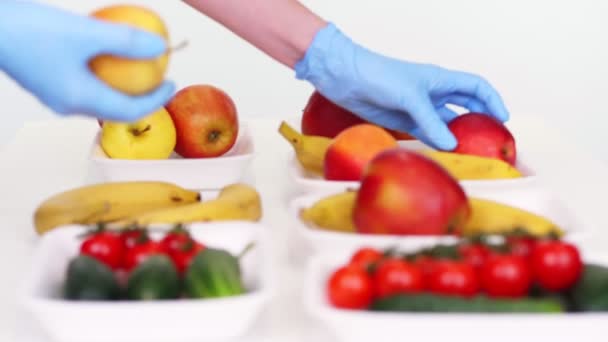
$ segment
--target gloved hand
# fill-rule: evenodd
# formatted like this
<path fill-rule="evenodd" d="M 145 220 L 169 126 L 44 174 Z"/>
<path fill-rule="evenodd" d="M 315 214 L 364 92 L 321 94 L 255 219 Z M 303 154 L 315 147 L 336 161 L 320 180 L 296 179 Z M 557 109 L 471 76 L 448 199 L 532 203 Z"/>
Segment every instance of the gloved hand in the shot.
<path fill-rule="evenodd" d="M 462 72 L 447 70 L 433 65 L 412 63 L 382 56 L 356 44 L 343 34 L 334 24 L 330 23 L 316 34 L 304 57 L 295 66 L 296 77 L 310 82 L 325 97 L 366 120 L 387 128 L 408 133 L 432 147 L 444 150 L 451 150 L 456 147 L 457 141 L 445 124 L 458 115 L 444 105 L 449 103 L 466 108 L 471 111 L 488 113 L 503 122 L 507 120 L 509 115 L 498 94 L 487 81 L 474 75 Z"/>
<path fill-rule="evenodd" d="M 149 94 L 133 97 L 112 89 L 95 76 L 89 69 L 87 64 L 89 59 L 99 54 L 105 53 L 130 58 L 155 58 L 166 50 L 165 41 L 159 36 L 125 26 L 100 21 L 84 16 L 75 15 L 58 9 L 31 2 L 8 0 L 2 0 L 0 4 L 0 68 L 24 88 L 36 96 L 39 100 L 58 114 L 78 114 L 92 116 L 105 120 L 126 121 L 133 121 L 156 110 L 166 103 L 173 94 L 175 86 L 170 82 L 166 82 Z"/>

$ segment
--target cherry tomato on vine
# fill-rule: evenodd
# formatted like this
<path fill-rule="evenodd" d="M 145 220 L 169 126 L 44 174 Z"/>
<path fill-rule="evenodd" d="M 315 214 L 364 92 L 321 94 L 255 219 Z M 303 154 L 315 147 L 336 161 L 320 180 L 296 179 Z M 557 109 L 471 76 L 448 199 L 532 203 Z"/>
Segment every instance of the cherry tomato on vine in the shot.
<path fill-rule="evenodd" d="M 458 247 L 458 251 L 461 257 L 468 263 L 478 270 L 482 267 L 486 260 L 492 252 L 489 247 L 485 245 L 476 243 L 466 243 L 468 244 L 463 244 Z"/>
<path fill-rule="evenodd" d="M 159 254 L 163 254 L 168 255 L 168 254 L 163 245 L 156 241 L 149 239 L 144 240 L 146 241 L 140 241 L 128 250 L 127 250 L 124 261 L 124 267 L 127 272 L 131 271 L 141 263 L 146 260 L 149 256 Z"/>
<path fill-rule="evenodd" d="M 183 249 L 183 246 L 193 240 L 189 232 L 186 230 L 178 227 L 168 232 L 160 241 L 160 243 L 165 249 L 168 253 L 172 253 L 181 249 Z"/>
<path fill-rule="evenodd" d="M 183 274 L 189 266 L 193 258 L 201 251 L 206 247 L 204 245 L 194 240 L 190 240 L 190 241 L 183 245 L 182 245 L 180 249 L 172 251 L 169 254 L 179 273 Z"/>
<path fill-rule="evenodd" d="M 455 260 L 446 260 L 436 260 L 428 279 L 428 287 L 431 292 L 446 295 L 457 295 L 467 297 L 475 295 L 479 289 L 479 282 L 474 267 L 465 261 Z"/>
<path fill-rule="evenodd" d="M 374 294 L 375 298 L 380 298 L 395 294 L 404 293 L 414 293 L 422 291 L 424 287 L 423 273 L 420 269 L 412 264 L 400 259 L 387 259 L 379 263 L 373 274 Z"/>
<path fill-rule="evenodd" d="M 112 269 L 116 270 L 120 268 L 124 257 L 124 248 L 119 235 L 113 232 L 105 231 L 100 231 L 87 236 L 80 246 L 80 253 L 83 254 L 88 255 L 105 264 Z"/>
<path fill-rule="evenodd" d="M 510 236 L 512 237 L 507 237 L 506 241 L 510 251 L 510 254 L 523 257 L 523 258 L 528 259 L 531 255 L 537 243 L 535 238 L 526 236 Z"/>
<path fill-rule="evenodd" d="M 143 229 L 128 229 L 120 233 L 120 237 L 122 241 L 125 251 L 131 248 L 138 243 L 138 241 L 147 239 L 147 232 Z"/>
<path fill-rule="evenodd" d="M 362 309 L 366 308 L 370 305 L 373 298 L 373 289 L 371 277 L 365 270 L 358 266 L 349 264 L 338 268 L 330 277 L 326 285 L 328 298 L 331 304 L 338 308 L 353 309 Z"/>
<path fill-rule="evenodd" d="M 530 270 L 528 265 L 524 258 L 520 256 L 509 254 L 497 254 L 487 259 L 481 270 L 481 284 L 484 291 L 491 297 L 521 297 L 527 294 L 532 284 L 532 279 Z"/>
<path fill-rule="evenodd" d="M 561 291 L 567 289 L 573 285 L 579 278 L 583 268 L 583 264 L 578 248 L 572 244 L 564 241 L 554 240 L 556 241 L 547 241 L 537 245 L 532 254 L 531 259 L 532 270 L 535 281 L 543 288 L 550 291 Z"/>
<path fill-rule="evenodd" d="M 371 265 L 376 263 L 380 261 L 383 257 L 383 253 L 376 249 L 371 247 L 362 247 L 355 252 L 351 257 L 350 264 L 356 265 L 365 269 Z"/>

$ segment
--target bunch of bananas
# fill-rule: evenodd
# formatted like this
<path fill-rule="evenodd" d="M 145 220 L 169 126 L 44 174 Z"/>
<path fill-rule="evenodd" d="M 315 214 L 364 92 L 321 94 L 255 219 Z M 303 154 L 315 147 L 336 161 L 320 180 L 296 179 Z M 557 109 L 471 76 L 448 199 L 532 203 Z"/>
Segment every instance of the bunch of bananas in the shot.
<path fill-rule="evenodd" d="M 109 223 L 109 226 L 124 227 L 135 224 L 139 225 L 184 223 L 227 220 L 245 220 L 256 221 L 260 219 L 262 214 L 261 199 L 255 188 L 245 184 L 237 183 L 225 186 L 215 199 L 204 201 L 198 192 L 182 188 L 172 183 L 151 181 L 133 181 L 129 182 L 112 182 L 89 185 L 69 190 L 55 195 L 42 202 L 34 212 L 34 225 L 37 233 L 42 234 L 63 225 Z"/>
<path fill-rule="evenodd" d="M 502 160 L 471 155 L 440 151 L 429 149 L 418 151 L 427 157 L 435 161 L 443 167 L 455 178 L 459 180 L 480 180 L 518 178 L 523 176 L 519 170 Z M 283 138 L 289 142 L 293 148 L 297 159 L 300 164 L 306 171 L 318 176 L 322 176 L 325 154 L 331 143 L 332 139 L 326 137 L 306 135 L 302 134 L 285 122 L 282 122 L 279 128 L 279 132 Z"/>
<path fill-rule="evenodd" d="M 462 236 L 472 236 L 488 234 L 506 234 L 523 230 L 527 233 L 534 236 L 545 236 L 551 233 L 561 237 L 564 233 L 562 229 L 549 219 L 523 209 L 481 198 L 468 198 L 471 209 L 471 215 L 462 232 Z M 352 189 L 324 197 L 307 207 L 301 209 L 299 215 L 301 220 L 315 228 L 329 231 L 348 232 L 355 233 L 356 229 L 353 219 L 353 213 L 357 192 Z"/>

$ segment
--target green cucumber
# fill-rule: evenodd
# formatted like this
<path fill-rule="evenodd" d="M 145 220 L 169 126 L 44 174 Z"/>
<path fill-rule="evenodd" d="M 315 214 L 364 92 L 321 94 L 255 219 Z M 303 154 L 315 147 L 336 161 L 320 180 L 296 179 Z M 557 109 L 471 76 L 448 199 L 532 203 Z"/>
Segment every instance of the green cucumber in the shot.
<path fill-rule="evenodd" d="M 193 259 L 185 274 L 185 291 L 187 296 L 191 298 L 213 298 L 239 295 L 245 292 L 244 286 L 242 283 L 240 267 L 238 259 L 226 250 L 208 247 L 197 254 Z"/>
<path fill-rule="evenodd" d="M 120 288 L 112 270 L 106 265 L 94 258 L 87 255 L 78 255 L 69 262 L 63 291 L 65 299 L 74 300 L 111 300 L 118 299 L 120 295 Z"/>
<path fill-rule="evenodd" d="M 608 267 L 606 267 L 594 264 L 586 264 L 579 279 L 569 292 L 569 297 L 571 301 L 574 311 L 608 311 Z"/>
<path fill-rule="evenodd" d="M 162 300 L 179 298 L 180 292 L 180 281 L 178 273 L 174 264 L 168 256 L 159 254 L 157 255 L 151 255 L 135 268 L 131 273 L 127 282 L 126 295 L 127 299 L 136 300 Z"/>
<path fill-rule="evenodd" d="M 370 308 L 373 311 L 428 312 L 487 313 L 495 312 L 514 313 L 556 313 L 566 311 L 560 301 L 552 299 L 537 299 L 529 298 L 507 299 L 496 299 L 481 295 L 469 298 L 454 296 L 439 295 L 423 293 L 424 294 L 399 294 L 379 299 L 373 302 Z"/>

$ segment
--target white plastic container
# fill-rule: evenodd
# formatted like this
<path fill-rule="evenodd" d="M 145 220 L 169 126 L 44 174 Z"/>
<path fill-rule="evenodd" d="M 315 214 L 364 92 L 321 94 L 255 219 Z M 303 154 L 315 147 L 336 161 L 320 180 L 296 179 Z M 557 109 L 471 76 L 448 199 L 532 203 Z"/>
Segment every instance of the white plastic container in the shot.
<path fill-rule="evenodd" d="M 382 248 L 396 245 L 400 245 L 404 251 L 414 250 L 441 242 L 450 242 L 455 241 L 455 237 L 437 236 L 417 236 L 375 235 L 327 231 L 313 227 L 303 222 L 299 217 L 299 213 L 302 208 L 309 207 L 322 198 L 332 193 L 324 193 L 302 195 L 293 199 L 289 205 L 289 214 L 293 219 L 293 227 L 290 231 L 292 243 L 295 245 L 292 254 L 296 261 L 305 259 L 312 255 L 331 251 L 336 252 L 349 251 L 364 245 Z M 579 217 L 549 192 L 539 189 L 531 189 L 526 194 L 506 193 L 498 193 L 491 196 L 482 196 L 478 198 L 485 198 L 527 210 L 548 218 L 564 229 L 568 235 L 583 239 L 589 230 L 584 225 Z M 337 194 L 343 190 L 332 192 Z"/>
<path fill-rule="evenodd" d="M 467 193 L 482 195 L 498 192 L 514 192 L 528 189 L 537 186 L 537 176 L 531 164 L 528 160 L 525 155 L 518 151 L 516 167 L 525 177 L 510 179 L 484 180 L 464 180 L 459 182 Z M 326 180 L 319 175 L 313 174 L 307 171 L 301 166 L 296 157 L 293 149 L 289 149 L 287 156 L 287 163 L 288 175 L 292 183 L 296 185 L 298 193 L 323 193 L 339 191 L 349 188 L 358 188 L 360 182 L 356 181 L 340 181 Z M 419 141 L 399 141 L 399 145 L 406 148 L 414 150 L 430 149 L 431 148 Z"/>
<path fill-rule="evenodd" d="M 463 313 L 414 313 L 392 312 L 374 312 L 358 310 L 346 310 L 334 308 L 328 301 L 326 295 L 326 281 L 334 270 L 345 263 L 344 255 L 336 254 L 327 254 L 314 257 L 308 264 L 305 276 L 302 303 L 306 310 L 337 337 L 334 341 L 354 342 L 415 341 L 435 342 L 454 341 L 481 342 L 494 341 L 549 341 L 554 342 L 589 341 L 605 341 L 605 325 L 608 320 L 608 313 L 593 313 L 577 314 L 567 313 L 553 314 L 495 313 L 491 314 Z M 591 258 L 583 254 L 584 260 L 608 264 L 608 256 Z"/>
<path fill-rule="evenodd" d="M 33 265 L 25 283 L 24 307 L 39 320 L 43 329 L 53 341 L 62 342 L 159 342 L 202 341 L 206 339 L 234 338 L 243 334 L 250 328 L 271 296 L 272 285 L 268 239 L 265 227 L 257 223 L 239 222 L 219 222 L 217 223 L 197 224 L 189 226 L 194 238 L 208 246 L 226 249 L 232 253 L 238 254 L 248 243 L 255 241 L 255 247 L 240 260 L 243 280 L 248 292 L 238 296 L 213 299 L 186 299 L 149 301 L 68 301 L 61 298 L 60 293 L 69 260 L 78 252 L 79 242 L 77 236 L 83 232 L 83 227 L 71 226 L 53 230 L 42 237 L 33 259 Z M 152 237 L 159 238 L 156 232 Z"/>
<path fill-rule="evenodd" d="M 249 167 L 254 155 L 254 143 L 247 124 L 240 122 L 239 134 L 235 143 L 229 151 L 220 157 L 212 158 L 183 158 L 174 153 L 170 158 L 161 160 L 135 160 L 113 159 L 108 157 L 100 146 L 100 134 L 96 135 L 90 154 L 90 160 L 103 181 L 164 181 L 173 183 L 189 189 L 200 190 L 219 189 L 229 184 L 244 180 L 249 171 Z"/>

